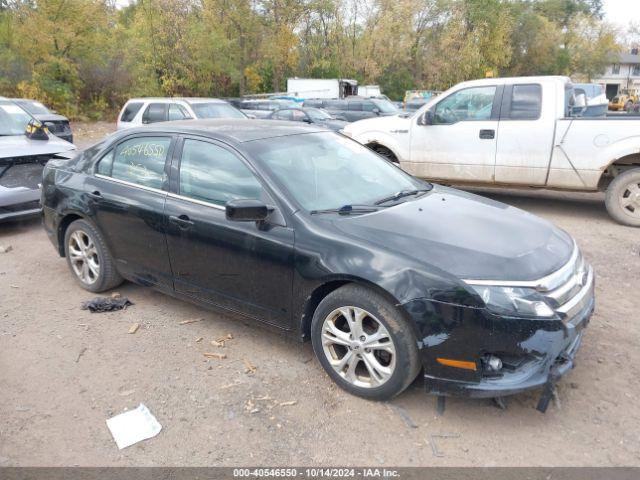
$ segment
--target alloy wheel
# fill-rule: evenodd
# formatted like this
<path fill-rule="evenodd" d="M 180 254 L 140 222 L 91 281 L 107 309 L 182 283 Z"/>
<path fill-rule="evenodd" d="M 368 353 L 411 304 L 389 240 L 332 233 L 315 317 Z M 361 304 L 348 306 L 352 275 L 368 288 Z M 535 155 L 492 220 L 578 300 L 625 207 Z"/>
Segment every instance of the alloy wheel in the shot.
<path fill-rule="evenodd" d="M 381 386 L 391 378 L 396 365 L 396 350 L 392 339 L 387 329 L 375 316 L 363 309 L 352 306 L 344 306 L 334 310 L 325 319 L 322 326 L 321 339 L 324 353 L 331 367 L 345 380 L 355 386 L 363 388 L 372 388 Z"/>
<path fill-rule="evenodd" d="M 624 189 L 619 199 L 620 201 L 620 205 L 625 212 L 627 214 L 640 219 L 640 184 L 635 181 L 631 181 Z"/>
<path fill-rule="evenodd" d="M 76 230 L 69 236 L 68 253 L 73 271 L 82 282 L 88 285 L 95 283 L 99 276 L 100 270 L 100 266 L 98 254 L 95 244 L 88 234 L 80 230 Z"/>

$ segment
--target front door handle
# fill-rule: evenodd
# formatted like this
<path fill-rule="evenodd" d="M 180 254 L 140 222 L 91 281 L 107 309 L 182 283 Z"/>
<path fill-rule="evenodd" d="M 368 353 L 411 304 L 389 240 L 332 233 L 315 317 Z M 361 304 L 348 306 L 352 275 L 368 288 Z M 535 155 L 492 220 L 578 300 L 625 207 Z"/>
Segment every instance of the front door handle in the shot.
<path fill-rule="evenodd" d="M 491 129 L 481 129 L 479 133 L 479 138 L 482 139 L 494 139 L 495 137 L 495 130 Z"/>
<path fill-rule="evenodd" d="M 178 225 L 179 228 L 183 229 L 187 229 L 194 225 L 194 222 L 190 220 L 190 219 L 187 215 L 183 214 L 179 216 L 169 216 L 169 221 L 174 224 Z"/>
<path fill-rule="evenodd" d="M 96 190 L 87 194 L 89 197 L 95 200 L 99 200 L 102 199 L 102 196 L 100 192 Z"/>

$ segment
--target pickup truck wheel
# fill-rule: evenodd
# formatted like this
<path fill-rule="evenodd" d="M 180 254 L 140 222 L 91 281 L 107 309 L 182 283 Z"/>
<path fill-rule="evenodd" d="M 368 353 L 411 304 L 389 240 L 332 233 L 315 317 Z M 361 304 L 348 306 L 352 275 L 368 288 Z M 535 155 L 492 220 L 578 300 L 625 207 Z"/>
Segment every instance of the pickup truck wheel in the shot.
<path fill-rule="evenodd" d="M 76 220 L 70 224 L 65 233 L 65 254 L 69 268 L 78 284 L 83 288 L 92 292 L 102 292 L 114 288 L 124 281 L 115 268 L 115 263 L 100 232 L 90 223 L 85 220 Z"/>
<path fill-rule="evenodd" d="M 389 161 L 393 163 L 399 163 L 398 159 L 397 158 L 391 150 L 381 145 L 369 145 L 369 149 L 370 148 L 377 153 L 385 158 Z"/>
<path fill-rule="evenodd" d="M 374 400 L 387 400 L 401 393 L 413 382 L 420 370 L 420 364 L 416 338 L 411 328 L 395 306 L 372 290 L 352 284 L 335 290 L 322 300 L 315 311 L 311 327 L 313 349 L 322 366 L 331 378 L 344 390 L 361 397 Z"/>
<path fill-rule="evenodd" d="M 606 207 L 610 215 L 617 221 L 622 224 L 633 226 L 640 227 L 640 168 L 634 168 L 624 172 L 613 179 L 606 191 Z"/>

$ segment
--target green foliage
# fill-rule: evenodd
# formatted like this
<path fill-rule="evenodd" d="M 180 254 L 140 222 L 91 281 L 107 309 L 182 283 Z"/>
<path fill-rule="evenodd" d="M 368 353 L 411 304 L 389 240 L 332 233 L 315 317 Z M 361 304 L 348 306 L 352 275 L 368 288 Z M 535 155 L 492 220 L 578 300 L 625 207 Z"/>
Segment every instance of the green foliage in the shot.
<path fill-rule="evenodd" d="M 613 29 L 602 21 L 602 0 L 139 0 L 122 9 L 116 9 L 114 0 L 0 0 L 0 95 L 37 97 L 68 116 L 96 118 L 118 109 L 130 96 L 169 95 L 226 96 L 286 90 L 286 77 L 354 78 L 363 84 L 379 84 L 391 98 L 402 99 L 405 90 L 418 88 L 443 89 L 460 81 L 492 75 L 562 74 L 593 78 L 615 59 L 618 50 Z"/>

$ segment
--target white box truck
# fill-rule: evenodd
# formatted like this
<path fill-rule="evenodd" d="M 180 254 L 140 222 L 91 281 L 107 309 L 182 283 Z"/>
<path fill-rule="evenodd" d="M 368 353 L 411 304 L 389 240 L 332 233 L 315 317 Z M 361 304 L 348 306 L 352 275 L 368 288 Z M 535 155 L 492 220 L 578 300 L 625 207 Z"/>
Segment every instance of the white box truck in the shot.
<path fill-rule="evenodd" d="M 292 96 L 305 99 L 314 98 L 341 99 L 352 95 L 356 95 L 358 86 L 356 80 L 344 79 L 322 79 L 300 78 L 289 78 L 287 81 L 287 93 Z"/>

